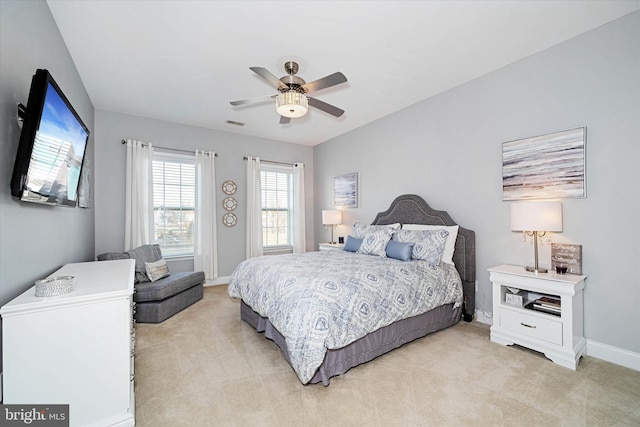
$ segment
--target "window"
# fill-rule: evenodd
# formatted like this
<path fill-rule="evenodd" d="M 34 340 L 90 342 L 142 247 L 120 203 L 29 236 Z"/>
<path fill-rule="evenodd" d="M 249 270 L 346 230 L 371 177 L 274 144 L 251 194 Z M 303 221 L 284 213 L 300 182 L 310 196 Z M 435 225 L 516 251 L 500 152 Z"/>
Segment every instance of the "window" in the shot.
<path fill-rule="evenodd" d="M 261 164 L 261 171 L 262 223 L 263 237 L 263 247 L 266 251 L 275 250 L 292 249 L 293 245 L 293 175 L 292 168 L 279 166 Z"/>
<path fill-rule="evenodd" d="M 155 242 L 160 245 L 163 255 L 169 257 L 174 256 L 193 255 L 194 251 L 193 229 L 194 223 L 195 189 L 195 167 L 193 157 L 162 153 L 155 153 L 153 164 L 154 230 L 156 238 Z"/>

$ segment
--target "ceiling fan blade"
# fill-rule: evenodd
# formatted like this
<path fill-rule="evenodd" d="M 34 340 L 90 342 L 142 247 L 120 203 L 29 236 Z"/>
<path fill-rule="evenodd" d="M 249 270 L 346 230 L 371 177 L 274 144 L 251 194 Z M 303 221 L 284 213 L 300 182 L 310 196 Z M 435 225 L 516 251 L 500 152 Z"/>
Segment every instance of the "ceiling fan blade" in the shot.
<path fill-rule="evenodd" d="M 261 67 L 250 67 L 250 69 L 268 82 L 277 89 L 287 89 L 288 87 L 273 74 L 265 68 Z"/>
<path fill-rule="evenodd" d="M 337 72 L 330 75 L 320 79 L 302 85 L 302 88 L 307 92 L 313 92 L 346 82 L 347 82 L 347 78 L 341 72 Z"/>
<path fill-rule="evenodd" d="M 334 116 L 339 117 L 343 115 L 345 111 L 339 108 L 327 103 L 311 97 L 307 97 L 309 105 L 321 110 Z"/>
<path fill-rule="evenodd" d="M 282 117 L 281 115 L 279 124 L 287 124 L 291 122 L 291 118 L 283 116 Z"/>
<path fill-rule="evenodd" d="M 252 103 L 263 102 L 274 98 L 278 95 L 267 95 L 269 96 L 265 96 L 248 99 L 235 101 L 231 101 L 230 104 L 234 106 L 246 105 L 247 104 Z"/>

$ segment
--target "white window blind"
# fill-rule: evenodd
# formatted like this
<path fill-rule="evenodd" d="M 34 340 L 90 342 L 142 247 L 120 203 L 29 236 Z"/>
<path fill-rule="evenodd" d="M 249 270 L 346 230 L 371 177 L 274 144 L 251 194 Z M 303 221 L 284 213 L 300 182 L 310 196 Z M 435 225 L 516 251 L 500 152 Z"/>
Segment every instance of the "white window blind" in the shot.
<path fill-rule="evenodd" d="M 293 177 L 292 168 L 272 165 L 266 165 L 262 164 L 261 170 L 262 214 L 263 246 L 265 250 L 291 249 L 293 244 Z"/>
<path fill-rule="evenodd" d="M 194 221 L 195 191 L 195 170 L 194 161 L 192 157 L 160 153 L 154 154 L 153 169 L 154 215 L 154 228 L 156 239 L 156 243 L 160 244 L 163 255 L 167 257 L 187 255 L 193 255 L 194 249 L 193 229 Z"/>

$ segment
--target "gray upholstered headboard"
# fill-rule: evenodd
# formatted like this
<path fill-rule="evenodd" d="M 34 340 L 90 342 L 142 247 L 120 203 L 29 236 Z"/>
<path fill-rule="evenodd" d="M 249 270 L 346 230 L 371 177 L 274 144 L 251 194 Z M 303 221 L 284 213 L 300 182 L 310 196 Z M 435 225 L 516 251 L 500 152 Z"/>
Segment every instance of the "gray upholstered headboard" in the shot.
<path fill-rule="evenodd" d="M 409 194 L 398 196 L 386 211 L 378 213 L 372 223 L 381 225 L 397 223 L 405 224 L 458 225 L 447 212 L 434 210 L 420 196 Z M 458 236 L 456 242 L 453 260 L 463 282 L 465 301 L 465 320 L 470 321 L 475 311 L 475 288 L 476 272 L 475 249 L 475 231 L 459 226 Z"/>

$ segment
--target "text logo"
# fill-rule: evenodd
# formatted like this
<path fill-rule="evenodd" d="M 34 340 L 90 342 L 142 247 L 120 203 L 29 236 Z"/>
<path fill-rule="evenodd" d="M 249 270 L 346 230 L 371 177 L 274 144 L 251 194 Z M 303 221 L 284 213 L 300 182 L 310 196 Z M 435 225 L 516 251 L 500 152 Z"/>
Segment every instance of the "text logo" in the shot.
<path fill-rule="evenodd" d="M 0 405 L 0 425 L 9 427 L 20 426 L 49 427 L 69 427 L 69 405 L 29 405 L 7 404 L 5 405 Z"/>

